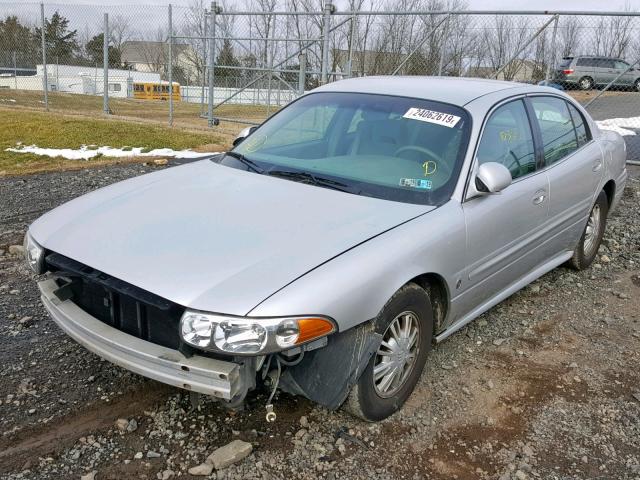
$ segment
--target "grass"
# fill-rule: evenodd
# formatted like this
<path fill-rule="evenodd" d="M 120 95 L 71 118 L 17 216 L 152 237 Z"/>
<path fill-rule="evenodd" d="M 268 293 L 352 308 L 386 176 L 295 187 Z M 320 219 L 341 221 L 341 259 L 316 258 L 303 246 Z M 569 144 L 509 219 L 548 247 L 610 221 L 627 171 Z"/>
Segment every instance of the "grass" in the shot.
<path fill-rule="evenodd" d="M 116 117 L 147 121 L 167 125 L 168 121 L 168 101 L 141 100 L 110 98 L 109 105 L 112 115 Z M 78 114 L 88 116 L 103 116 L 103 99 L 99 96 L 49 92 L 49 111 Z M 0 106 L 19 107 L 42 110 L 44 105 L 42 92 L 37 91 L 17 90 L 0 90 Z M 174 102 L 174 125 L 194 129 L 208 129 L 206 119 L 200 117 L 200 105 L 195 103 L 181 102 Z M 267 110 L 265 106 L 242 105 L 223 105 L 215 110 L 215 117 L 225 117 L 260 122 L 267 117 Z M 246 126 L 230 122 L 225 122 L 214 130 L 234 134 Z M 270 113 L 275 111 L 272 106 Z"/>
<path fill-rule="evenodd" d="M 63 114 L 55 112 L 38 112 L 33 110 L 16 108 L 14 103 L 9 107 L 0 107 L 0 176 L 23 174 L 54 170 L 81 168 L 92 165 L 104 165 L 109 163 L 139 161 L 139 159 L 116 159 L 102 156 L 91 160 L 70 160 L 46 157 L 25 153 L 6 152 L 6 148 L 14 147 L 19 143 L 48 148 L 78 148 L 82 145 L 110 146 L 115 148 L 136 146 L 150 150 L 155 148 L 192 149 L 199 151 L 214 151 L 226 149 L 229 143 L 229 137 L 208 131 L 194 131 L 141 122 L 136 122 Z M 77 95 L 85 102 L 87 97 Z"/>

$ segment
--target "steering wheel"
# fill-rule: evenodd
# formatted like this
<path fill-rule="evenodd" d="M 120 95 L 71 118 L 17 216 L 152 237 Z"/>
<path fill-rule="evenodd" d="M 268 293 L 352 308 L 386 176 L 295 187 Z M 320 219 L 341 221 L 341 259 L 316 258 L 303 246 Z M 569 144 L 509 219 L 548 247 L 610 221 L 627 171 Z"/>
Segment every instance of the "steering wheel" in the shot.
<path fill-rule="evenodd" d="M 449 177 L 453 174 L 450 166 L 445 162 L 443 161 L 442 157 L 431 150 L 425 147 L 414 145 L 408 145 L 400 148 L 394 152 L 394 156 L 398 156 L 403 152 L 412 150 L 426 155 L 430 157 L 430 160 L 436 161 L 438 170 L 443 170 L 445 174 Z"/>

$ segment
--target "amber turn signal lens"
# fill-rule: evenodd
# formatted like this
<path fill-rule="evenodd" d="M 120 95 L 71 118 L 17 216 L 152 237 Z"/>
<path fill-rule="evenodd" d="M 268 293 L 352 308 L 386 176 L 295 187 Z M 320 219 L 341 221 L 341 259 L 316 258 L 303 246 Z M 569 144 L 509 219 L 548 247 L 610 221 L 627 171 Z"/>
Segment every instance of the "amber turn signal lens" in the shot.
<path fill-rule="evenodd" d="M 298 338 L 295 343 L 298 344 L 304 343 L 315 338 L 321 337 L 334 331 L 334 326 L 332 322 L 326 319 L 320 318 L 305 318 L 298 320 L 299 334 Z"/>

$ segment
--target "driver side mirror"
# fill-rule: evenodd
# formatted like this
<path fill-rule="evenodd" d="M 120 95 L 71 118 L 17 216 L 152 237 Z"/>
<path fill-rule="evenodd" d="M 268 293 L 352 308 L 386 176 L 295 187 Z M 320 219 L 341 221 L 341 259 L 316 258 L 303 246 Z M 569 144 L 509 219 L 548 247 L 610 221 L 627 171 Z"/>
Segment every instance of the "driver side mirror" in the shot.
<path fill-rule="evenodd" d="M 232 143 L 233 147 L 235 147 L 241 143 L 251 134 L 259 127 L 257 126 L 252 126 L 242 129 Z"/>
<path fill-rule="evenodd" d="M 475 178 L 475 186 L 478 191 L 482 193 L 494 194 L 500 192 L 509 186 L 512 182 L 512 177 L 510 171 L 502 164 L 495 162 L 488 162 L 480 165 Z"/>

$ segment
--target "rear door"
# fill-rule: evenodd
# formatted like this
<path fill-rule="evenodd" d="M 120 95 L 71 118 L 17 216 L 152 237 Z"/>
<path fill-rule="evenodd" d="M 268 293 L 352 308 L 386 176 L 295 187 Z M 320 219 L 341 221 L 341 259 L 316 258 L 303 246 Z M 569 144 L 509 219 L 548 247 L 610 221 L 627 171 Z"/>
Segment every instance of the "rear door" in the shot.
<path fill-rule="evenodd" d="M 574 70 L 572 76 L 576 82 L 583 78 L 587 77 L 595 80 L 594 75 L 594 71 L 595 59 L 588 57 L 578 57 L 575 63 Z"/>
<path fill-rule="evenodd" d="M 616 85 L 625 87 L 629 87 L 633 85 L 635 78 L 634 73 L 627 62 L 620 60 L 614 60 L 615 77 L 619 77 L 615 83 Z"/>
<path fill-rule="evenodd" d="M 617 75 L 616 73 L 614 60 L 612 59 L 600 58 L 596 60 L 595 73 L 595 83 L 601 85 L 605 85 L 609 83 L 614 80 Z"/>
<path fill-rule="evenodd" d="M 463 208 L 467 230 L 467 270 L 461 300 L 461 309 L 469 309 L 493 297 L 541 263 L 541 257 L 536 248 L 540 231 L 547 219 L 549 185 L 546 173 L 538 169 L 538 160 L 534 146 L 534 138 L 531 127 L 531 114 L 527 111 L 523 99 L 509 101 L 495 108 L 486 121 L 476 153 L 476 165 L 488 162 L 497 162 L 507 166 L 514 180 L 511 185 L 498 194 L 475 197 L 463 203 Z"/>
<path fill-rule="evenodd" d="M 545 229 L 545 244 L 546 255 L 551 256 L 561 252 L 573 250 L 581 234 L 594 199 L 596 189 L 602 177 L 604 166 L 601 149 L 593 139 L 582 114 L 569 102 L 562 98 L 554 96 L 531 96 L 528 100 L 535 115 L 535 122 L 541 136 L 545 170 L 549 179 L 549 221 Z"/>

